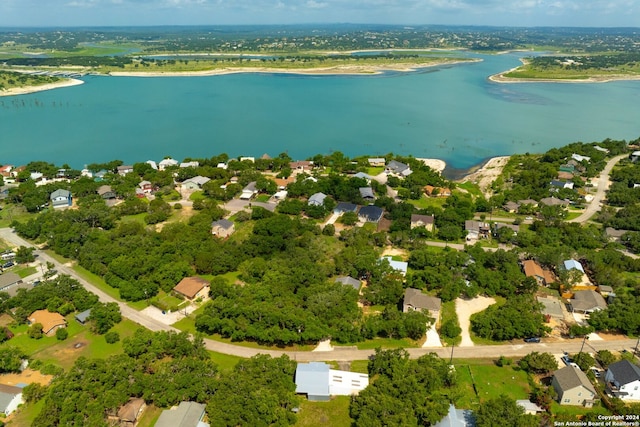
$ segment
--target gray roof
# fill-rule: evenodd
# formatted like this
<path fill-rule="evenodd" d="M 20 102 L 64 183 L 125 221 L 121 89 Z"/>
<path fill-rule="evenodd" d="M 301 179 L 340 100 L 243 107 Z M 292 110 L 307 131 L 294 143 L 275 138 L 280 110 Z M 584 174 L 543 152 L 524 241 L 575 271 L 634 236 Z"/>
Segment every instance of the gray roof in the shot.
<path fill-rule="evenodd" d="M 433 427 L 471 427 L 475 426 L 475 420 L 471 411 L 469 410 L 456 409 L 454 405 L 450 403 L 448 414 Z"/>
<path fill-rule="evenodd" d="M 6 385 L 0 384 L 0 412 L 4 412 L 15 396 L 22 393 L 22 388 Z"/>
<path fill-rule="evenodd" d="M 583 290 L 581 291 L 574 291 L 574 299 L 570 301 L 574 309 L 574 310 L 585 311 L 602 310 L 607 308 L 606 302 L 602 296 L 597 292 L 593 290 Z"/>
<path fill-rule="evenodd" d="M 596 391 L 584 372 L 579 369 L 572 366 L 567 366 L 554 373 L 554 377 L 563 392 L 571 390 L 577 387 L 582 386 L 589 390 L 595 395 Z"/>
<path fill-rule="evenodd" d="M 402 174 L 406 173 L 407 170 L 409 170 L 409 166 L 403 163 L 399 162 L 395 160 L 393 160 L 388 163 L 387 168 L 388 169 L 393 172 L 397 174 Z"/>
<path fill-rule="evenodd" d="M 634 364 L 627 360 L 622 360 L 612 364 L 608 366 L 608 371 L 612 373 L 615 380 L 620 386 L 628 384 L 638 380 L 640 380 L 640 367 Z"/>
<path fill-rule="evenodd" d="M 63 189 L 59 189 L 57 190 L 56 190 L 50 194 L 50 200 L 52 200 L 58 198 L 68 198 L 71 196 L 71 192 L 67 190 Z"/>
<path fill-rule="evenodd" d="M 417 289 L 411 288 L 406 288 L 404 296 L 404 305 L 408 304 L 417 309 L 425 309 L 431 311 L 439 311 L 441 307 L 441 301 L 439 298 L 430 296 Z"/>
<path fill-rule="evenodd" d="M 371 187 L 360 187 L 359 190 L 361 197 L 365 199 L 374 199 L 375 197 L 373 190 Z"/>
<path fill-rule="evenodd" d="M 17 283 L 22 280 L 20 276 L 15 273 L 11 272 L 7 272 L 1 275 L 0 276 L 0 289 L 2 289 L 10 286 Z"/>
<path fill-rule="evenodd" d="M 372 177 L 369 175 L 363 172 L 359 172 L 354 175 L 355 178 L 362 178 L 368 180 L 370 180 Z"/>
<path fill-rule="evenodd" d="M 295 377 L 296 389 L 296 393 L 306 394 L 312 396 L 329 396 L 329 374 L 330 366 L 323 362 L 312 362 L 308 363 L 300 363 L 297 365 Z"/>
<path fill-rule="evenodd" d="M 490 227 L 489 223 L 472 220 L 465 220 L 465 230 L 468 231 L 479 232 L 482 230 L 490 231 Z"/>
<path fill-rule="evenodd" d="M 336 280 L 335 281 L 344 285 L 351 286 L 355 289 L 359 290 L 361 286 L 361 282 L 360 281 L 349 276 L 343 276 L 336 278 Z"/>
<path fill-rule="evenodd" d="M 183 182 L 183 184 L 192 183 L 196 184 L 200 187 L 206 183 L 210 181 L 210 178 L 201 176 L 195 176 L 195 177 L 188 179 Z"/>
<path fill-rule="evenodd" d="M 89 309 L 77 314 L 75 317 L 76 320 L 83 324 L 86 322 L 90 315 L 91 311 L 91 309 Z"/>
<path fill-rule="evenodd" d="M 197 427 L 205 412 L 206 405 L 194 402 L 188 402 L 182 401 L 176 409 L 166 410 L 162 412 L 155 425 L 155 427 Z"/>
<path fill-rule="evenodd" d="M 111 186 L 107 185 L 103 185 L 99 187 L 98 186 L 97 192 L 99 195 L 103 195 L 109 192 L 112 192 L 112 190 Z"/>
<path fill-rule="evenodd" d="M 382 217 L 383 213 L 383 209 L 379 207 L 371 205 L 361 207 L 358 213 L 359 216 L 365 218 L 366 221 L 371 222 L 379 222 Z"/>
<path fill-rule="evenodd" d="M 334 213 L 355 212 L 357 211 L 357 205 L 352 203 L 344 202 L 339 202 L 334 209 Z"/>
<path fill-rule="evenodd" d="M 311 205 L 319 206 L 323 205 L 324 201 L 327 196 L 323 193 L 319 192 L 314 194 L 308 199 L 308 204 Z"/>
<path fill-rule="evenodd" d="M 22 289 L 28 290 L 32 288 L 32 284 L 23 282 L 20 283 L 16 284 L 15 284 L 6 288 L 2 289 L 2 291 L 8 293 L 10 297 L 13 297 L 17 295 L 19 290 Z"/>
<path fill-rule="evenodd" d="M 544 198 L 540 200 L 540 203 L 549 206 L 554 206 L 558 205 L 567 206 L 571 203 L 570 202 L 553 197 L 547 197 L 549 198 Z"/>
<path fill-rule="evenodd" d="M 212 224 L 212 228 L 217 226 L 222 228 L 226 230 L 228 230 L 232 228 L 234 224 L 232 221 L 225 219 L 219 219 L 221 220 L 214 221 Z"/>
<path fill-rule="evenodd" d="M 519 225 L 505 223 L 496 222 L 494 225 L 495 229 L 498 230 L 501 228 L 505 228 L 503 227 L 509 228 L 515 232 L 515 233 L 519 232 Z"/>
<path fill-rule="evenodd" d="M 411 223 L 416 223 L 420 222 L 424 224 L 434 224 L 434 220 L 435 220 L 434 216 L 430 215 L 412 214 L 411 217 Z"/>

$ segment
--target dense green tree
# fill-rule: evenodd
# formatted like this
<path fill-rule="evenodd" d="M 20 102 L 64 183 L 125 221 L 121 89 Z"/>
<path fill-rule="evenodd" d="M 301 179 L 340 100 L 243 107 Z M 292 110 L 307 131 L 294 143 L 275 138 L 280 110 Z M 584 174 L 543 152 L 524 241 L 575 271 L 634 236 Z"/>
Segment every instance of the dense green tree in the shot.
<path fill-rule="evenodd" d="M 4 347 L 0 348 L 0 372 L 4 373 L 13 372 L 20 372 L 22 363 L 22 360 L 26 358 L 26 356 L 20 348 L 9 346 Z"/>
<path fill-rule="evenodd" d="M 120 322 L 122 318 L 118 304 L 114 302 L 104 303 L 99 302 L 92 307 L 89 319 L 91 323 L 91 327 L 92 331 L 98 334 L 105 334 L 116 324 Z"/>
<path fill-rule="evenodd" d="M 544 353 L 532 352 L 522 358 L 519 362 L 519 366 L 524 370 L 528 372 L 537 373 L 548 373 L 558 369 L 558 365 L 553 355 L 548 353 Z"/>

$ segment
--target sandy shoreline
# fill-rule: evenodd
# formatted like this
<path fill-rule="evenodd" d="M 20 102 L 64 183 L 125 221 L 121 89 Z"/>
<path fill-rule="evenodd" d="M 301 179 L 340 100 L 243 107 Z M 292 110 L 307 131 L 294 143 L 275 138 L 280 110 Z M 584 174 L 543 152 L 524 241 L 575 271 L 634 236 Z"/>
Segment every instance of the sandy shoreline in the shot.
<path fill-rule="evenodd" d="M 603 83 L 615 81 L 631 81 L 640 80 L 640 75 L 636 76 L 628 75 L 596 76 L 585 79 L 551 79 L 519 78 L 506 77 L 505 75 L 518 69 L 520 66 L 489 76 L 488 79 L 493 82 L 498 83 L 534 83 L 538 82 L 543 83 Z M 524 64 L 523 60 L 520 61 Z"/>
<path fill-rule="evenodd" d="M 498 156 L 489 159 L 485 164 L 480 164 L 477 168 L 473 168 L 463 177 L 456 181 L 461 182 L 469 181 L 478 184 L 482 192 L 489 198 L 491 194 L 490 187 L 494 180 L 501 174 L 503 169 L 509 160 L 511 156 Z"/>
<path fill-rule="evenodd" d="M 438 61 L 430 63 L 413 63 L 391 64 L 369 65 L 357 65 L 337 66 L 303 69 L 280 68 L 268 67 L 233 67 L 211 70 L 179 72 L 139 72 L 121 71 L 112 72 L 108 75 L 119 77 L 190 77 L 224 75 L 242 73 L 294 74 L 299 75 L 349 75 L 380 74 L 386 71 L 413 72 L 421 69 L 435 67 L 445 65 L 453 65 L 478 61 Z"/>
<path fill-rule="evenodd" d="M 5 90 L 0 90 L 0 97 L 7 96 L 14 96 L 28 94 L 43 91 L 66 87 L 74 86 L 79 85 L 84 83 L 84 81 L 76 79 L 67 79 L 54 83 L 35 86 L 29 86 L 13 88 Z"/>
<path fill-rule="evenodd" d="M 418 158 L 415 159 L 421 161 L 426 165 L 428 166 L 432 169 L 440 173 L 442 173 L 446 167 L 446 162 L 442 160 L 438 159 Z"/>

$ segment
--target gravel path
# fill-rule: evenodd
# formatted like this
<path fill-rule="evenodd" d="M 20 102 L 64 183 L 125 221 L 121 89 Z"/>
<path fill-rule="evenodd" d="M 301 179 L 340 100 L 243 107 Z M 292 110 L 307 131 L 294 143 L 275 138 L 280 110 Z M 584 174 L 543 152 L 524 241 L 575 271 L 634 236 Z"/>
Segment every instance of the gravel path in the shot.
<path fill-rule="evenodd" d="M 474 344 L 470 337 L 469 331 L 470 329 L 470 316 L 484 310 L 488 307 L 496 302 L 495 299 L 487 297 L 477 297 L 471 300 L 466 300 L 459 298 L 455 300 L 456 311 L 462 332 L 461 334 L 462 338 L 460 345 L 460 347 L 469 347 L 474 346 Z"/>

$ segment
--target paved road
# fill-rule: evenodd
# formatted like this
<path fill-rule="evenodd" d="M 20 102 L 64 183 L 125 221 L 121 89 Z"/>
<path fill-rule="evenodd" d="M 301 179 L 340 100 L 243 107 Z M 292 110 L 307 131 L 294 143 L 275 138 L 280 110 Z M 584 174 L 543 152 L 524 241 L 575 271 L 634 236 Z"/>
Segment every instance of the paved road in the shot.
<path fill-rule="evenodd" d="M 616 164 L 623 159 L 629 157 L 626 154 L 617 156 L 609 160 L 601 173 L 598 182 L 598 187 L 593 199 L 589 205 L 581 215 L 567 222 L 572 222 L 583 223 L 590 219 L 594 214 L 600 210 L 601 204 L 605 196 L 610 184 L 609 177 L 611 171 Z"/>

